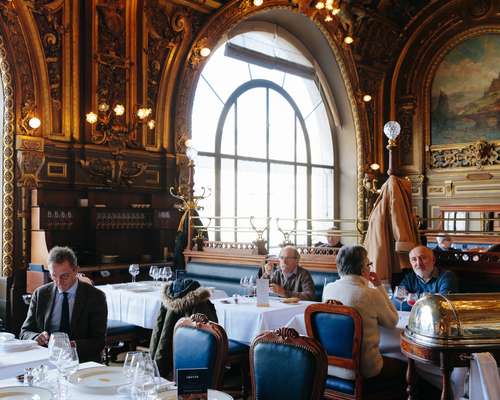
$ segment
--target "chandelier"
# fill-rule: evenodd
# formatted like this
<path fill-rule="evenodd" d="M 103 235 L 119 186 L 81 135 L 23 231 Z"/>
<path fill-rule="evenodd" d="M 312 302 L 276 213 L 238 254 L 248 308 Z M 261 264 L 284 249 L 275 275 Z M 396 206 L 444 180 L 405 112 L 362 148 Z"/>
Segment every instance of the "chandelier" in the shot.
<path fill-rule="evenodd" d="M 354 22 L 357 16 L 350 9 L 348 1 L 336 0 L 318 0 L 314 6 L 318 12 L 323 18 L 325 22 L 332 22 L 336 18 L 343 30 L 345 35 L 343 40 L 347 45 L 352 44 L 354 40 L 352 35 Z"/>
<path fill-rule="evenodd" d="M 141 126 L 145 125 L 152 131 L 155 127 L 155 121 L 152 117 L 152 109 L 148 107 L 137 106 L 137 112 L 133 114 L 131 121 L 127 121 L 125 111 L 125 106 L 119 103 L 115 104 L 112 108 L 107 102 L 103 102 L 98 105 L 98 109 L 97 113 L 92 111 L 86 114 L 86 121 L 96 128 L 92 130 L 91 139 L 94 144 L 108 144 L 119 149 L 123 149 L 129 146 L 133 146 L 134 142 L 131 139 L 130 134 Z"/>

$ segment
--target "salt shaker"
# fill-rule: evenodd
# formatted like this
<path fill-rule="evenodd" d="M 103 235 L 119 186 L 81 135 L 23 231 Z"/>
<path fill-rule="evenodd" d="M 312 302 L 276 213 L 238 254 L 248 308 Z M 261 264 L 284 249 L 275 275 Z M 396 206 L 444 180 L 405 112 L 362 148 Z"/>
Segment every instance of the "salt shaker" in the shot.
<path fill-rule="evenodd" d="M 24 383 L 28 385 L 29 386 L 33 386 L 33 377 L 34 379 L 33 373 L 33 369 L 31 368 L 25 368 L 24 379 Z"/>

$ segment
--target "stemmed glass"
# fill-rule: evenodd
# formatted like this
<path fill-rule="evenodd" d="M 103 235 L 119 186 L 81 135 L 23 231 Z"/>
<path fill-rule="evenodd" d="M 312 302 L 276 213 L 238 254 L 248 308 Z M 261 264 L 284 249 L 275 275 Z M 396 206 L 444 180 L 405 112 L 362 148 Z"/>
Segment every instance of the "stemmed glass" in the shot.
<path fill-rule="evenodd" d="M 248 295 L 247 294 L 247 291 L 250 284 L 250 280 L 249 276 L 245 276 L 240 279 L 240 284 L 244 289 L 244 296 Z"/>
<path fill-rule="evenodd" d="M 149 276 L 154 279 L 155 285 L 156 287 L 156 283 L 158 279 L 160 276 L 160 269 L 156 266 L 152 265 L 150 268 L 149 272 Z"/>
<path fill-rule="evenodd" d="M 59 359 L 60 353 L 64 350 L 71 348 L 69 338 L 67 334 L 63 332 L 55 332 L 50 335 L 48 346 L 49 357 L 49 361 L 56 365 Z"/>
<path fill-rule="evenodd" d="M 171 267 L 167 267 L 169 266 L 163 268 L 163 276 L 165 277 L 166 281 L 169 281 L 173 275 L 173 273 Z"/>
<path fill-rule="evenodd" d="M 138 264 L 131 264 L 129 267 L 129 272 L 132 276 L 132 282 L 135 283 L 136 281 L 136 276 L 139 275 L 140 271 L 140 268 Z"/>
<path fill-rule="evenodd" d="M 148 396 L 156 394 L 161 381 L 157 365 L 155 361 L 151 359 L 150 353 L 142 353 L 142 357 L 139 357 L 135 367 L 132 382 L 132 391 L 134 399 L 144 399 L 151 398 Z"/>
<path fill-rule="evenodd" d="M 400 311 L 402 311 L 403 306 L 403 302 L 406 298 L 408 294 L 408 292 L 405 287 L 400 286 L 396 286 L 394 290 L 394 296 L 399 302 L 400 307 Z"/>
<path fill-rule="evenodd" d="M 408 293 L 406 300 L 408 305 L 411 306 L 415 305 L 415 304 L 418 299 L 418 294 L 416 293 Z"/>
<path fill-rule="evenodd" d="M 62 393 L 66 394 L 67 390 L 67 381 L 69 376 L 78 370 L 79 362 L 78 354 L 77 349 L 73 347 L 69 347 L 64 349 L 59 352 L 59 357 L 56 363 L 60 379 L 62 376 L 62 380 L 63 381 L 59 380 L 59 393 L 61 394 L 61 398 L 67 397 Z"/>

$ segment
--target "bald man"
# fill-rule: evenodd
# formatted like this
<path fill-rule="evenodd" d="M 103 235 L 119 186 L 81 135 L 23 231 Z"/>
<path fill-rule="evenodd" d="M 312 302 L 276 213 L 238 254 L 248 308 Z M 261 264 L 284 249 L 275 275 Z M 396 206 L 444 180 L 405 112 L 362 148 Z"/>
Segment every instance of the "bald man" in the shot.
<path fill-rule="evenodd" d="M 405 288 L 410 293 L 415 293 L 419 294 L 426 293 L 436 293 L 445 294 L 458 291 L 457 277 L 450 271 L 440 271 L 435 265 L 435 258 L 432 250 L 424 246 L 417 246 L 410 251 L 409 256 L 410 262 L 412 266 L 413 272 L 407 273 L 399 285 Z"/>

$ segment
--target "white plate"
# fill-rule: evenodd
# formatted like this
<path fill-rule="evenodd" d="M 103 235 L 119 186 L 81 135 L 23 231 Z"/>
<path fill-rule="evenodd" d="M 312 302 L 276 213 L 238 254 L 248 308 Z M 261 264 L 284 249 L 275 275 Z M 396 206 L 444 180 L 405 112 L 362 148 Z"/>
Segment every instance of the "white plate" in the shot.
<path fill-rule="evenodd" d="M 8 386 L 0 388 L 0 399 L 30 400 L 49 400 L 53 399 L 52 393 L 47 389 L 39 387 Z"/>
<path fill-rule="evenodd" d="M 10 339 L 12 340 L 1 342 L 0 340 L 0 351 L 8 352 L 23 351 L 30 350 L 38 346 L 37 342 L 33 340 L 28 340 Z"/>
<path fill-rule="evenodd" d="M 128 383 L 127 378 L 123 373 L 123 369 L 120 367 L 95 367 L 91 368 L 80 369 L 69 377 L 69 382 L 78 390 L 89 393 L 116 393 L 118 388 Z"/>
<path fill-rule="evenodd" d="M 15 335 L 11 333 L 7 332 L 0 332 L 0 342 L 4 342 L 9 341 L 15 338 Z"/>

